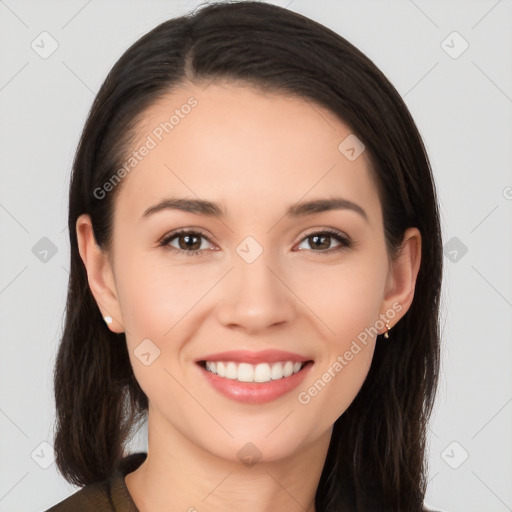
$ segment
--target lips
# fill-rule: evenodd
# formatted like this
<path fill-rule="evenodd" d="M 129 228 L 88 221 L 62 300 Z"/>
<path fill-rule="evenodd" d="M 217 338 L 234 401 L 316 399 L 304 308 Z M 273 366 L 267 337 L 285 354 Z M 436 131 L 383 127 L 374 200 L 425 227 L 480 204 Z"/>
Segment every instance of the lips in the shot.
<path fill-rule="evenodd" d="M 261 352 L 241 351 L 228 351 L 208 355 L 196 361 L 208 383 L 221 394 L 233 400 L 245 403 L 259 404 L 275 400 L 297 387 L 305 377 L 314 362 L 309 358 L 295 353 L 276 350 L 266 350 Z"/>

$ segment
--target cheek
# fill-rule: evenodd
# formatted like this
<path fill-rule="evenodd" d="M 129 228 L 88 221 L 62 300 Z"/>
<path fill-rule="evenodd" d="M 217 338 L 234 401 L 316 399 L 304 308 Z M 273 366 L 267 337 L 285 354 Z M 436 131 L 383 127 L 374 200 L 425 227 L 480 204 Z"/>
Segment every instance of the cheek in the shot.
<path fill-rule="evenodd" d="M 186 345 L 191 335 L 190 324 L 186 321 L 192 313 L 191 309 L 205 291 L 206 285 L 189 278 L 178 269 L 153 264 L 148 257 L 146 261 L 127 261 L 123 271 L 123 277 L 118 287 L 122 315 L 125 328 L 127 345 L 132 366 L 136 379 L 144 392 L 152 402 L 164 403 L 172 396 L 174 405 L 186 405 L 182 390 L 173 376 L 181 382 L 182 376 L 178 370 L 182 346 Z"/>
<path fill-rule="evenodd" d="M 291 287 L 296 294 L 314 315 L 308 315 L 316 320 L 319 328 L 331 345 L 343 350 L 346 342 L 356 337 L 367 328 L 373 326 L 379 317 L 387 271 L 383 257 L 359 254 L 354 253 L 341 263 L 337 265 L 319 265 L 293 269 L 290 279 Z"/>
<path fill-rule="evenodd" d="M 201 326 L 208 292 L 218 277 L 212 276 L 212 269 L 201 269 L 200 266 L 188 267 L 169 263 L 163 258 L 136 257 L 134 253 L 119 266 L 119 281 L 117 285 L 130 360 L 137 380 L 145 393 L 152 399 L 168 394 L 176 393 L 176 400 L 183 394 L 169 373 L 181 380 L 185 357 L 189 357 L 188 346 Z"/>
<path fill-rule="evenodd" d="M 314 279 L 308 279 L 299 290 L 308 306 L 318 315 L 318 327 L 324 334 L 321 358 L 317 362 L 311 376 L 300 389 L 297 398 L 302 407 L 311 414 L 323 419 L 322 423 L 333 423 L 351 404 L 364 382 L 370 368 L 375 347 L 377 333 L 381 327 L 378 323 L 386 274 L 386 265 L 376 263 L 378 260 L 359 261 L 357 265 L 341 265 L 336 269 L 319 269 Z"/>
<path fill-rule="evenodd" d="M 333 363 L 310 385 L 300 397 L 299 401 L 306 410 L 310 409 L 310 413 L 319 418 L 322 417 L 322 423 L 331 425 L 347 410 L 357 395 L 366 379 L 371 363 L 375 344 L 371 342 L 366 345 L 360 344 L 357 353 L 352 353 L 351 360 L 347 360 L 346 356 L 341 356 Z M 355 347 L 352 348 L 356 352 Z"/>
<path fill-rule="evenodd" d="M 345 324 L 339 324 L 337 336 L 331 338 L 325 348 L 324 356 L 316 362 L 310 377 L 305 382 L 297 394 L 297 400 L 307 413 L 317 418 L 319 425 L 331 425 L 344 413 L 356 397 L 366 378 L 372 362 L 376 341 L 374 333 L 369 329 L 361 329 L 362 321 L 366 319 L 362 314 L 359 318 L 347 316 Z"/>
<path fill-rule="evenodd" d="M 132 258 L 125 260 L 119 269 L 120 281 L 117 286 L 125 330 L 131 334 L 132 338 L 151 337 L 160 340 L 169 336 L 175 325 L 187 316 L 205 293 L 211 288 L 212 276 L 208 276 L 197 267 L 192 268 L 168 263 L 162 257 L 152 258 L 143 255 L 139 258 Z"/>

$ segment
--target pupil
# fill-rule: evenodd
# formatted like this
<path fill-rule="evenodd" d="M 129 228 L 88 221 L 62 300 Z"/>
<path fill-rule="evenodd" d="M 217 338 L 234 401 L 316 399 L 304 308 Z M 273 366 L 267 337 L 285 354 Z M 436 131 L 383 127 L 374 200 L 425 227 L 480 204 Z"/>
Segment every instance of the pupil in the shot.
<path fill-rule="evenodd" d="M 196 243 L 192 242 L 193 239 L 197 239 L 198 237 L 191 235 L 182 235 L 181 239 L 182 239 L 186 240 L 185 241 L 184 247 L 181 243 L 182 247 L 181 248 L 189 249 L 193 249 L 195 250 L 199 249 L 199 247 L 195 247 L 193 246 L 197 246 L 197 241 Z M 199 245 L 200 247 L 200 242 Z"/>
<path fill-rule="evenodd" d="M 314 241 L 315 245 L 320 239 L 324 239 L 324 241 L 328 239 L 331 238 L 327 235 L 323 235 L 319 236 L 320 235 L 315 235 L 311 237 Z M 322 244 L 321 242 L 319 247 L 319 245 L 317 245 L 317 248 L 329 248 L 330 243 L 329 245 L 328 241 L 326 244 L 325 242 Z"/>

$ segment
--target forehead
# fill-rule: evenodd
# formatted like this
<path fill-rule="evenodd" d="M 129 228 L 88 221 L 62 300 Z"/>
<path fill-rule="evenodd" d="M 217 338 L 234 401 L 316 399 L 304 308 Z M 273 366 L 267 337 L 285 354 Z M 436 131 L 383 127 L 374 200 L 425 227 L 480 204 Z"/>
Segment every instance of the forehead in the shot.
<path fill-rule="evenodd" d="M 222 204 L 228 217 L 276 215 L 293 203 L 303 200 L 340 196 L 365 205 L 368 215 L 379 220 L 380 206 L 370 170 L 370 161 L 365 151 L 352 162 L 338 147 L 351 135 L 351 129 L 330 111 L 308 100 L 284 94 L 266 93 L 246 85 L 215 82 L 208 85 L 187 85 L 162 97 L 142 114 L 136 130 L 136 138 L 124 163 L 131 159 L 132 166 L 124 179 L 115 212 L 122 212 L 123 216 L 141 216 L 145 209 L 169 195 L 205 198 Z"/>

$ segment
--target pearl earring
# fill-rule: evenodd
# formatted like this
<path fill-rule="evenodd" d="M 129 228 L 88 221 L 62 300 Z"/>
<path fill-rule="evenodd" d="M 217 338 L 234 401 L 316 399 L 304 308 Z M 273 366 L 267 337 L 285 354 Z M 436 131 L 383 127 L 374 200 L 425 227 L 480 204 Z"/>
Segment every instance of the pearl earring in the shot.
<path fill-rule="evenodd" d="M 108 316 L 105 316 L 104 319 L 105 323 L 108 325 L 112 324 L 112 317 Z"/>

